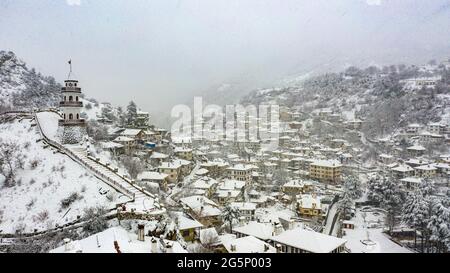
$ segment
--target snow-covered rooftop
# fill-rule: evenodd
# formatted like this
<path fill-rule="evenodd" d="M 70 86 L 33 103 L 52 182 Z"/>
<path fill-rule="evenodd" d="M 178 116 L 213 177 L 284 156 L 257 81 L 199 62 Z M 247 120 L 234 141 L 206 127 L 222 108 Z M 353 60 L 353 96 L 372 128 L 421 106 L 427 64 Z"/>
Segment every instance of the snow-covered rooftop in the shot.
<path fill-rule="evenodd" d="M 174 241 L 156 239 L 157 247 L 152 249 L 151 237 L 145 236 L 145 241 L 141 241 L 137 240 L 137 235 L 128 232 L 124 229 L 120 227 L 113 227 L 78 241 L 74 241 L 50 251 L 50 253 L 75 253 L 79 252 L 86 253 L 117 253 L 117 252 L 114 246 L 114 241 L 117 241 L 119 248 L 122 253 L 164 253 L 165 245 L 171 245 L 171 252 L 176 253 L 188 253 L 178 242 Z"/>
<path fill-rule="evenodd" d="M 345 244 L 347 240 L 328 235 L 313 231 L 306 230 L 302 228 L 295 228 L 297 229 L 288 230 L 283 232 L 279 235 L 271 237 L 271 240 L 282 244 L 297 248 L 314 253 L 329 253 L 341 246 Z"/>
<path fill-rule="evenodd" d="M 138 180 L 163 180 L 167 178 L 168 176 L 167 174 L 156 172 L 149 171 L 145 171 L 138 175 Z"/>
<path fill-rule="evenodd" d="M 267 243 L 256 238 L 252 236 L 246 236 L 239 238 L 225 241 L 223 244 L 226 249 L 228 253 L 276 253 L 276 249 L 272 246 Z"/>
<path fill-rule="evenodd" d="M 311 165 L 325 167 L 341 167 L 342 165 L 339 161 L 335 160 L 322 160 L 318 159 L 320 160 L 314 160 L 311 164 Z"/>
<path fill-rule="evenodd" d="M 271 238 L 274 234 L 274 225 L 271 223 L 262 223 L 254 221 L 252 221 L 247 224 L 239 227 L 234 227 L 232 231 L 247 235 L 253 236 L 262 240 L 267 240 Z"/>
<path fill-rule="evenodd" d="M 208 216 L 217 216 L 221 214 L 221 212 L 216 203 L 205 197 L 203 196 L 195 195 L 193 196 L 185 197 L 180 199 L 180 202 L 188 207 L 197 214 L 201 216 L 207 217 Z"/>
<path fill-rule="evenodd" d="M 191 219 L 183 215 L 178 215 L 177 219 L 178 221 L 178 226 L 179 230 L 183 230 L 190 229 L 199 228 L 203 227 L 203 224 L 193 219 Z"/>

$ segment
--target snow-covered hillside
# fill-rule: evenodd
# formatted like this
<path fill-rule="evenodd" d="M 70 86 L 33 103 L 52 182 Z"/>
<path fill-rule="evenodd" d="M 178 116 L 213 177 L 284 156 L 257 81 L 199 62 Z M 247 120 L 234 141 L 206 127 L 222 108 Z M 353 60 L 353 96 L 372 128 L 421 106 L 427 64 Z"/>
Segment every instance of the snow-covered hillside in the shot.
<path fill-rule="evenodd" d="M 360 119 L 364 121 L 362 131 L 372 137 L 377 137 L 384 133 L 388 134 L 406 126 L 410 123 L 416 123 L 427 124 L 431 122 L 441 122 L 448 125 L 450 118 L 450 71 L 443 68 L 437 68 L 432 72 L 423 72 L 416 66 L 409 67 L 398 65 L 380 69 L 376 67 L 370 67 L 363 69 L 351 67 L 341 73 L 334 73 L 302 78 L 301 84 L 296 83 L 291 85 L 277 86 L 267 89 L 253 91 L 242 99 L 242 103 L 249 104 L 275 103 L 290 107 L 303 113 L 312 113 L 316 111 L 327 110 L 337 115 L 345 121 Z M 422 76 L 435 76 L 440 79 L 437 83 L 435 88 L 408 90 L 402 82 Z"/>
<path fill-rule="evenodd" d="M 17 169 L 14 185 L 10 187 L 3 186 L 5 177 L 0 174 L 0 229 L 2 233 L 13 233 L 17 231 L 31 232 L 35 229 L 41 230 L 75 220 L 78 215 L 83 216 L 84 209 L 99 205 L 113 208 L 117 202 L 123 201 L 116 192 L 101 181 L 89 173 L 82 167 L 63 154 L 58 153 L 50 147 L 45 147 L 42 141 L 36 142 L 41 138 L 29 118 L 21 121 L 15 120 L 11 122 L 0 124 L 0 144 L 12 142 L 18 144 L 21 148 L 19 152 L 23 155 L 24 169 Z"/>
<path fill-rule="evenodd" d="M 46 77 L 35 71 L 35 68 L 29 69 L 26 65 L 26 63 L 16 57 L 16 55 L 12 52 L 0 51 L 0 108 L 15 108 L 16 110 L 20 108 L 26 108 L 56 106 L 56 105 L 60 98 L 60 90 L 61 86 L 57 83 L 53 77 Z"/>

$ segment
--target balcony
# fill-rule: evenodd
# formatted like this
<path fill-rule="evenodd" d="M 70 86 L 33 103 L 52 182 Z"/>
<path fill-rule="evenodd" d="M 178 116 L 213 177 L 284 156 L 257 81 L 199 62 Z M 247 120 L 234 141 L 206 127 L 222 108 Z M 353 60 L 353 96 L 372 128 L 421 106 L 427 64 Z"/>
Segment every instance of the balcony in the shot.
<path fill-rule="evenodd" d="M 60 107 L 83 107 L 83 103 L 80 101 L 61 101 L 59 104 Z"/>
<path fill-rule="evenodd" d="M 81 88 L 77 87 L 62 87 L 61 90 L 63 92 L 74 92 L 81 93 Z"/>
<path fill-rule="evenodd" d="M 61 126 L 85 126 L 85 124 L 86 124 L 84 119 L 72 120 L 67 120 L 62 119 L 58 120 L 58 125 Z"/>

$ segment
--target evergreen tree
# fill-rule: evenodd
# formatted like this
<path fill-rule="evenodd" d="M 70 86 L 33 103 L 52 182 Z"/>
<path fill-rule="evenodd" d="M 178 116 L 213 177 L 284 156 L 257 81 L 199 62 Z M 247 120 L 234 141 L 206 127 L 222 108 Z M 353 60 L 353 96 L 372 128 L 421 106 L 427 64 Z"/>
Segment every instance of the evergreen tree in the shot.
<path fill-rule="evenodd" d="M 430 232 L 430 240 L 436 242 L 438 252 L 444 252 L 450 248 L 450 209 L 444 206 L 440 200 L 434 200 L 432 207 L 432 213 L 427 226 Z"/>
<path fill-rule="evenodd" d="M 127 125 L 132 126 L 134 126 L 137 118 L 137 108 L 136 104 L 132 101 L 131 100 L 127 107 L 127 115 L 126 117 L 127 121 Z"/>
<path fill-rule="evenodd" d="M 108 104 L 104 106 L 101 111 L 102 112 L 102 116 L 107 119 L 114 122 L 116 118 L 117 117 L 113 114 L 112 107 Z"/>
<path fill-rule="evenodd" d="M 343 197 L 341 201 L 340 200 L 340 205 L 343 210 L 343 212 L 345 216 L 349 215 L 350 212 L 352 208 L 354 203 L 352 198 L 349 193 L 345 192 Z"/>
<path fill-rule="evenodd" d="M 417 191 L 413 193 L 410 193 L 406 199 L 405 203 L 403 207 L 402 221 L 415 230 L 415 231 L 420 230 L 421 234 L 421 249 L 424 253 L 424 237 L 427 233 L 427 226 L 430 216 L 430 212 L 429 210 L 430 206 L 429 199 L 424 196 L 421 191 Z M 415 241 L 416 244 L 416 238 Z"/>
<path fill-rule="evenodd" d="M 125 114 L 122 108 L 122 107 L 119 106 L 117 109 L 117 115 L 119 126 L 125 126 L 125 125 L 127 121 L 126 115 Z"/>
<path fill-rule="evenodd" d="M 224 208 L 222 216 L 224 221 L 228 223 L 230 228 L 230 233 L 232 233 L 232 225 L 234 220 L 238 220 L 240 216 L 239 210 L 229 205 L 228 205 Z"/>
<path fill-rule="evenodd" d="M 369 180 L 368 195 L 368 199 L 374 201 L 378 202 L 382 208 L 386 210 L 386 224 L 391 232 L 393 228 L 394 228 L 398 221 L 397 217 L 401 211 L 401 207 L 404 197 L 404 193 L 400 189 L 397 183 L 393 179 L 384 177 L 377 177 Z"/>
<path fill-rule="evenodd" d="M 362 192 L 361 185 L 357 178 L 354 176 L 348 176 L 344 181 L 343 185 L 344 191 L 348 194 L 350 198 L 355 199 L 359 198 L 362 196 Z"/>

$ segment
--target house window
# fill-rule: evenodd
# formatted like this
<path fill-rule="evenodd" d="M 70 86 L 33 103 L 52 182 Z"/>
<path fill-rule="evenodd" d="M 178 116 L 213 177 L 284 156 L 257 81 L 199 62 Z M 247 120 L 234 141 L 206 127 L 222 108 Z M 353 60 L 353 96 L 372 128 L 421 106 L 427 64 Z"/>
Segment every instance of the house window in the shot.
<path fill-rule="evenodd" d="M 71 112 L 69 115 L 69 120 L 72 120 L 73 118 L 73 114 Z"/>
<path fill-rule="evenodd" d="M 69 96 L 69 101 L 72 102 L 73 101 L 73 97 L 71 96 Z"/>
<path fill-rule="evenodd" d="M 76 97 L 76 101 L 78 102 L 79 101 L 79 97 L 77 95 Z"/>
<path fill-rule="evenodd" d="M 76 117 L 78 121 L 79 118 L 79 114 L 77 112 Z"/>

